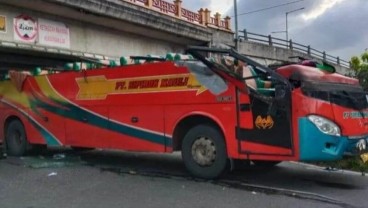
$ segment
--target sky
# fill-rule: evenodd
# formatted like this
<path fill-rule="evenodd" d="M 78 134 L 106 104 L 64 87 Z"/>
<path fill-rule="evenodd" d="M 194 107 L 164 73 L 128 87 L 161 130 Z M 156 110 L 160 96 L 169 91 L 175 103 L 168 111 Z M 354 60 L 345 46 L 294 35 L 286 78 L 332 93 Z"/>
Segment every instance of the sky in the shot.
<path fill-rule="evenodd" d="M 352 56 L 361 55 L 368 47 L 368 0 L 306 0 L 280 7 L 251 14 L 241 15 L 240 14 L 265 8 L 296 1 L 297 0 L 238 0 L 238 15 L 239 30 L 245 29 L 250 32 L 274 36 L 285 40 L 286 33 L 271 34 L 275 31 L 286 31 L 286 26 L 285 13 L 294 10 L 304 7 L 306 9 L 288 14 L 289 34 L 289 38 L 298 43 L 309 46 L 320 51 L 324 51 L 333 56 L 338 56 L 342 59 L 349 61 Z M 230 16 L 234 21 L 234 10 L 233 6 L 234 0 L 183 0 L 183 7 L 196 11 L 202 8 L 207 8 L 211 10 L 213 14 L 217 12 L 221 13 L 223 17 Z M 235 26 L 233 21 L 232 26 Z"/>

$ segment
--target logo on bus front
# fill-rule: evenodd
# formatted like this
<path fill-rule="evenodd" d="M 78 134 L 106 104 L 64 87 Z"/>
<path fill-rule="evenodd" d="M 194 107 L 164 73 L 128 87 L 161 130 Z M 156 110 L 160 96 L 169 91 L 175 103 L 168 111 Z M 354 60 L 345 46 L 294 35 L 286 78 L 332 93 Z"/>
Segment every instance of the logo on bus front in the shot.
<path fill-rule="evenodd" d="M 368 118 L 368 111 L 350 111 L 352 112 L 348 111 L 350 112 L 343 112 L 343 118 L 346 119 L 357 119 Z"/>

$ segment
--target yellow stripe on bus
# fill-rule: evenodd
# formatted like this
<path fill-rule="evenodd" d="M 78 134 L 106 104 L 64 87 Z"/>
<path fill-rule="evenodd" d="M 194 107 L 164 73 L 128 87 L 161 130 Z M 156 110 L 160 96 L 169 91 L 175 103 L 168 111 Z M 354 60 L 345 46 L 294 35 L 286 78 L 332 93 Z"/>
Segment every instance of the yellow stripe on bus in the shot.
<path fill-rule="evenodd" d="M 162 92 L 183 91 L 197 91 L 196 96 L 207 90 L 204 86 L 202 86 L 194 76 L 190 74 L 180 74 L 178 75 L 168 75 L 154 76 L 140 77 L 120 79 L 115 79 L 107 80 L 105 76 L 94 76 L 83 78 L 77 78 L 76 81 L 79 87 L 79 91 L 77 95 L 77 100 L 99 100 L 106 99 L 107 95 L 118 94 L 146 93 Z"/>

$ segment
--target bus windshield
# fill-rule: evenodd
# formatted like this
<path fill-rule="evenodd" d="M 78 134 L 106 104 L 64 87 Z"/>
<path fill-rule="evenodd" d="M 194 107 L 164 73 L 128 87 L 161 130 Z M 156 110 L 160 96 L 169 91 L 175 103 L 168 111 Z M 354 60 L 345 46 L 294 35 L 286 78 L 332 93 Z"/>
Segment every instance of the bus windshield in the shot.
<path fill-rule="evenodd" d="M 176 64 L 181 65 L 187 67 L 191 73 L 195 76 L 198 81 L 203 85 L 212 93 L 216 95 L 218 95 L 228 90 L 228 86 L 224 80 L 218 75 L 215 73 L 204 64 L 202 62 L 196 61 L 180 61 Z"/>

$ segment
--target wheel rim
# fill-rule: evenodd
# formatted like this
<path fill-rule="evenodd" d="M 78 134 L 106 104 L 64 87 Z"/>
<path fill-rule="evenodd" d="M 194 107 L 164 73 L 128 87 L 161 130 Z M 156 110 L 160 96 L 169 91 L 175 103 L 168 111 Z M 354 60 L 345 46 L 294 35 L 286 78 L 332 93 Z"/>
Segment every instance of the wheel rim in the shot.
<path fill-rule="evenodd" d="M 215 162 L 216 154 L 216 150 L 214 142 L 210 138 L 202 136 L 195 140 L 192 146 L 192 156 L 195 162 L 201 166 L 210 166 Z"/>

